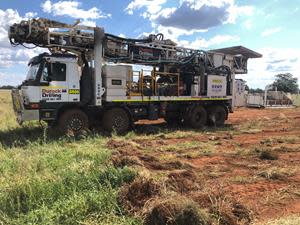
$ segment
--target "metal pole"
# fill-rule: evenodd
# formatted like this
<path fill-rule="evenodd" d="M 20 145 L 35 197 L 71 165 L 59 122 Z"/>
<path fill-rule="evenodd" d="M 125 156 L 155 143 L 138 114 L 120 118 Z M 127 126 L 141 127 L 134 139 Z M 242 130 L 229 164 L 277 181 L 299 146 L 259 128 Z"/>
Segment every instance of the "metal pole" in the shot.
<path fill-rule="evenodd" d="M 267 104 L 267 94 L 268 90 L 272 87 L 272 85 L 269 85 L 265 86 L 264 100 L 264 105 L 266 108 Z"/>
<path fill-rule="evenodd" d="M 104 38 L 104 31 L 102 28 L 96 27 L 94 29 L 94 77 L 94 88 L 95 98 L 94 102 L 96 106 L 101 106 L 102 104 L 102 95 L 104 94 L 105 90 L 102 86 L 102 67 L 103 55 L 102 42 Z"/>

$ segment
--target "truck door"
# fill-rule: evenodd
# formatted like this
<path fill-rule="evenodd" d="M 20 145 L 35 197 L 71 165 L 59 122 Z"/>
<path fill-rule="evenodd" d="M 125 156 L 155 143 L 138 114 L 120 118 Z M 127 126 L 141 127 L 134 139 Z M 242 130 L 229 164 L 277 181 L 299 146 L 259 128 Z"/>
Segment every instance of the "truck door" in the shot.
<path fill-rule="evenodd" d="M 79 73 L 79 68 L 77 64 L 78 63 L 68 63 L 67 66 L 67 81 L 69 90 L 68 91 L 68 97 L 69 97 L 68 101 L 71 102 L 79 102 L 80 100 L 80 86 L 79 82 L 80 78 Z"/>
<path fill-rule="evenodd" d="M 69 89 L 66 75 L 66 71 L 67 67 L 65 63 L 55 62 L 49 63 L 51 62 L 47 62 L 44 66 L 42 73 L 42 77 L 41 82 L 47 82 L 48 85 L 43 85 L 41 88 L 41 100 L 45 102 L 68 102 L 68 89 Z"/>

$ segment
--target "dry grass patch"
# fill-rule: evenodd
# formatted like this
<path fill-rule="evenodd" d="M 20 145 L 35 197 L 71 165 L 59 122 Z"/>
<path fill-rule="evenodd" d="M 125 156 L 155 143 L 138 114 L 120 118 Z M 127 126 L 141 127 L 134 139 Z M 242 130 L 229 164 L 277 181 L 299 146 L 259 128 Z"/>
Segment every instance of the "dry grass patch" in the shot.
<path fill-rule="evenodd" d="M 148 208 L 144 214 L 144 224 L 147 225 L 210 225 L 211 223 L 206 212 L 200 209 L 196 203 L 182 196 L 177 196 L 179 197 L 174 197 L 162 199 L 157 199 L 148 204 Z"/>
<path fill-rule="evenodd" d="M 241 176 L 233 176 L 235 177 L 230 177 L 229 180 L 231 182 L 241 184 L 248 184 L 253 183 L 255 182 L 255 178 L 251 177 L 247 176 L 249 177 Z"/>
<path fill-rule="evenodd" d="M 155 197 L 161 193 L 161 187 L 157 182 L 152 179 L 147 178 L 143 177 L 137 177 L 133 182 L 122 187 L 118 195 L 118 203 L 124 208 L 127 213 L 134 214 L 139 214 L 143 208 L 146 202 Z"/>
<path fill-rule="evenodd" d="M 289 177 L 294 175 L 296 172 L 296 170 L 295 169 L 287 168 L 283 168 L 273 167 L 271 168 L 270 168 L 258 173 L 258 176 L 264 177 L 264 178 L 272 180 L 284 180 Z"/>
<path fill-rule="evenodd" d="M 199 184 L 197 182 L 198 179 L 196 175 L 193 171 L 189 170 L 180 170 L 182 171 L 177 171 L 169 173 L 168 177 L 166 181 L 167 188 L 168 188 L 177 192 L 184 193 L 195 190 L 199 190 L 200 188 Z"/>
<path fill-rule="evenodd" d="M 278 154 L 275 154 L 277 153 L 273 151 L 268 149 L 264 149 L 262 150 L 261 150 L 259 154 L 259 158 L 262 160 L 278 160 L 279 156 L 278 158 Z"/>
<path fill-rule="evenodd" d="M 256 223 L 253 225 L 299 225 L 300 223 L 300 214 L 296 215 L 291 215 L 286 217 L 273 220 L 270 220 L 266 222 L 260 223 Z"/>
<path fill-rule="evenodd" d="M 135 156 L 125 156 L 113 155 L 111 159 L 114 166 L 122 168 L 126 166 L 143 166 L 143 164 L 139 158 Z"/>

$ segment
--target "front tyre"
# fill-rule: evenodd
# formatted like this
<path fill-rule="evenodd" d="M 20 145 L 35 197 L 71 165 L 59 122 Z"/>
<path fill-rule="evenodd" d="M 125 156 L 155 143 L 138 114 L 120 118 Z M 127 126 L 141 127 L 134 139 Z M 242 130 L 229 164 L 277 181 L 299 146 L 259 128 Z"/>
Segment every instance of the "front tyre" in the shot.
<path fill-rule="evenodd" d="M 129 130 L 131 123 L 130 124 L 130 119 L 128 114 L 124 109 L 120 108 L 113 108 L 104 112 L 104 114 L 102 118 L 102 122 L 103 128 L 107 131 L 111 132 L 114 131 L 118 134 L 122 134 Z"/>
<path fill-rule="evenodd" d="M 88 130 L 89 124 L 88 118 L 86 114 L 82 111 L 78 109 L 70 109 L 62 114 L 59 119 L 58 126 L 59 124 L 59 129 L 65 134 L 72 135 L 76 135 L 80 134 L 85 131 Z"/>

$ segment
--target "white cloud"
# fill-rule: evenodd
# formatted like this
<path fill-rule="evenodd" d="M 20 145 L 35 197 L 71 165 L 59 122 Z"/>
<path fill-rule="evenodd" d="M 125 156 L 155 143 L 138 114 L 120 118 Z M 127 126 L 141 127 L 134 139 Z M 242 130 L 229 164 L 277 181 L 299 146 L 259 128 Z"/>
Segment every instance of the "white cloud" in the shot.
<path fill-rule="evenodd" d="M 24 64 L 28 62 L 29 59 L 35 55 L 45 51 L 47 50 L 38 48 L 32 49 L 27 49 L 19 47 L 12 47 L 9 42 L 8 37 L 8 32 L 9 26 L 22 20 L 31 18 L 31 17 L 36 15 L 36 13 L 30 12 L 26 13 L 24 17 L 20 16 L 18 12 L 18 11 L 11 9 L 1 10 L 0 8 L 0 68 L 6 68 L 10 67 L 14 65 Z"/>
<path fill-rule="evenodd" d="M 80 25 L 83 25 L 92 27 L 96 27 L 96 22 L 95 21 L 84 19 L 86 20 L 82 20 L 80 23 Z"/>
<path fill-rule="evenodd" d="M 250 19 L 246 20 L 243 24 L 243 25 L 247 30 L 251 30 L 253 26 L 252 20 Z"/>
<path fill-rule="evenodd" d="M 166 8 L 162 8 L 163 4 L 166 3 L 166 0 L 159 0 L 155 1 L 147 0 L 134 0 L 129 4 L 125 10 L 128 14 L 133 14 L 135 10 L 141 9 L 145 9 L 141 15 L 145 18 L 149 18 L 150 21 L 154 22 L 159 25 L 176 28 L 188 30 L 194 30 L 205 29 L 227 23 L 235 23 L 237 18 L 242 15 L 252 15 L 254 8 L 253 6 L 237 6 L 234 0 L 181 0 L 178 7 Z"/>
<path fill-rule="evenodd" d="M 3 47 L 5 48 L 0 48 L 0 53 L 1 51 L 0 58 L 0 68 L 10 68 L 10 67 L 22 64 L 23 65 L 27 65 L 29 59 L 41 53 L 46 52 L 47 52 L 47 49 L 38 48 L 30 49 L 24 49 L 24 47 L 13 47 L 9 48 Z"/>
<path fill-rule="evenodd" d="M 228 9 L 229 15 L 228 19 L 223 23 L 232 23 L 232 24 L 236 23 L 237 18 L 244 15 L 247 16 L 251 16 L 253 13 L 255 9 L 253 6 L 238 6 L 234 4 L 234 1 L 232 1 L 232 3 Z"/>
<path fill-rule="evenodd" d="M 207 48 L 213 46 L 217 46 L 221 44 L 223 44 L 227 42 L 237 42 L 241 39 L 237 36 L 225 35 L 219 35 L 207 40 L 203 38 L 199 38 L 191 42 L 183 40 L 179 43 L 184 47 L 195 49 L 200 49 Z"/>
<path fill-rule="evenodd" d="M 86 20 L 90 19 L 94 19 L 105 18 L 111 17 L 111 14 L 106 14 L 102 12 L 102 11 L 95 7 L 89 8 L 91 9 L 86 10 L 79 8 L 81 5 L 81 3 L 77 1 L 61 1 L 54 3 L 53 3 L 49 0 L 48 0 L 41 4 L 41 6 L 43 11 L 47 13 L 53 13 L 54 16 L 63 16 L 65 15 L 74 18 L 78 19 L 78 18 Z"/>
<path fill-rule="evenodd" d="M 22 18 L 17 11 L 12 9 L 2 10 L 0 8 L 0 47 L 9 47 L 10 45 L 8 39 L 8 27 L 14 23 L 18 22 L 23 19 Z"/>
<path fill-rule="evenodd" d="M 51 13 L 52 9 L 52 4 L 50 0 L 49 0 L 45 1 L 45 2 L 41 4 L 42 10 L 47 13 Z"/>
<path fill-rule="evenodd" d="M 177 28 L 171 27 L 167 27 L 160 25 L 153 24 L 154 28 L 154 32 L 152 33 L 160 33 L 164 34 L 165 39 L 171 39 L 175 41 L 177 41 L 178 38 L 183 35 L 192 35 L 196 33 L 203 33 L 208 31 L 206 30 L 195 30 L 197 29 L 188 30 Z"/>
<path fill-rule="evenodd" d="M 238 77 L 245 79 L 250 87 L 254 88 L 258 87 L 263 88 L 268 84 L 272 83 L 276 74 L 283 73 L 290 73 L 294 75 L 294 76 L 298 78 L 298 83 L 300 80 L 300 70 L 299 72 L 300 64 L 300 58 L 299 53 L 300 49 L 292 49 L 286 48 L 288 49 L 270 48 L 263 48 L 256 51 L 263 54 L 263 58 L 254 59 L 250 59 L 248 63 L 248 74 L 244 75 L 239 75 Z"/>
<path fill-rule="evenodd" d="M 19 74 L 7 72 L 8 71 L 2 72 L 0 70 L 0 86 L 7 85 L 17 86 L 21 84 L 22 80 L 24 80 L 26 75 L 27 74 Z"/>
<path fill-rule="evenodd" d="M 32 18 L 36 17 L 37 15 L 37 13 L 33 12 L 28 12 L 25 14 L 25 18 L 31 19 Z"/>
<path fill-rule="evenodd" d="M 142 16 L 151 22 L 154 32 L 161 32 L 168 38 L 172 38 L 175 42 L 180 36 L 187 35 L 192 35 L 198 32 L 206 32 L 209 28 L 228 23 L 235 23 L 238 17 L 244 15 L 248 16 L 253 15 L 254 7 L 250 6 L 238 6 L 235 4 L 235 0 L 180 0 L 177 7 L 169 7 L 163 8 L 164 4 L 167 3 L 167 0 L 132 0 L 125 9 L 128 14 L 132 14 L 139 9 L 140 16 Z"/>
<path fill-rule="evenodd" d="M 125 9 L 126 12 L 130 15 L 132 15 L 134 11 L 145 7 L 146 9 L 146 13 L 145 11 L 144 17 L 152 15 L 159 12 L 162 8 L 162 5 L 168 0 L 132 0 Z"/>
<path fill-rule="evenodd" d="M 280 27 L 276 27 L 276 28 L 267 29 L 261 33 L 262 38 L 263 37 L 266 37 L 272 35 L 281 31 L 281 28 Z"/>

